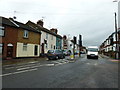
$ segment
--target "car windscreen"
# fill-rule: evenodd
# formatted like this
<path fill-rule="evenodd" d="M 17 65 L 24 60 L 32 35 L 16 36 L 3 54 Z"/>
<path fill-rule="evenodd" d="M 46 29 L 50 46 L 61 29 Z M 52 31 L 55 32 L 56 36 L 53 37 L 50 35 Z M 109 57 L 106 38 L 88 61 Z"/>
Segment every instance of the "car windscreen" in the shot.
<path fill-rule="evenodd" d="M 48 52 L 49 54 L 54 53 L 54 50 L 49 50 Z"/>
<path fill-rule="evenodd" d="M 55 50 L 55 53 L 61 53 L 63 51 L 59 50 Z"/>
<path fill-rule="evenodd" d="M 88 48 L 88 51 L 94 52 L 98 52 L 98 49 L 96 48 Z"/>

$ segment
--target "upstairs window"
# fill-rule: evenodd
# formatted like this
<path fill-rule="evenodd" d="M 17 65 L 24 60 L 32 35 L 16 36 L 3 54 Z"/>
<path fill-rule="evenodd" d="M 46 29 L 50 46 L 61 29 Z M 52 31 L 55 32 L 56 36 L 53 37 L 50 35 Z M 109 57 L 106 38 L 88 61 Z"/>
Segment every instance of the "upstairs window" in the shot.
<path fill-rule="evenodd" d="M 48 33 L 46 33 L 46 39 L 48 39 Z"/>
<path fill-rule="evenodd" d="M 51 37 L 51 40 L 53 40 L 53 34 Z"/>
<path fill-rule="evenodd" d="M 24 30 L 24 37 L 23 35 L 24 38 L 28 38 L 28 31 L 26 30 Z"/>
<path fill-rule="evenodd" d="M 0 36 L 4 36 L 4 30 L 5 30 L 3 26 L 0 26 Z"/>

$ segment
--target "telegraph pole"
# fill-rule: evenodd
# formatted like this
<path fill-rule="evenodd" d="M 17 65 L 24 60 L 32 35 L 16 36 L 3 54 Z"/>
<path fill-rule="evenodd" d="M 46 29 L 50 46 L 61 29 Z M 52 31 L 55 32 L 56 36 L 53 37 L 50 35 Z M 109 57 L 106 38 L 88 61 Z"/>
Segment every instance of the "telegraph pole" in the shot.
<path fill-rule="evenodd" d="M 75 44 L 77 43 L 77 39 L 74 35 L 73 40 L 73 58 L 75 58 Z"/>
<path fill-rule="evenodd" d="M 79 58 L 81 56 L 80 51 L 81 51 L 82 43 L 82 35 L 79 35 Z"/>
<path fill-rule="evenodd" d="M 115 46 L 116 50 L 115 48 L 116 54 L 115 55 L 115 59 L 118 59 L 118 36 L 117 32 L 118 34 L 117 29 L 117 21 L 116 16 L 117 16 L 115 11 L 115 32 L 116 44 L 116 48 Z"/>

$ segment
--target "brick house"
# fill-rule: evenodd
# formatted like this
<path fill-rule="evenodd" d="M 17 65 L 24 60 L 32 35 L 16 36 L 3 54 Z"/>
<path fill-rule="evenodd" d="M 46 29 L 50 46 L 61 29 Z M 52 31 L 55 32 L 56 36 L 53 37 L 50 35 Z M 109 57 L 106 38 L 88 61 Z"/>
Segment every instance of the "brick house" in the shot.
<path fill-rule="evenodd" d="M 0 30 L 0 33 L 2 37 L 1 36 L 0 38 L 2 38 L 2 42 L 1 40 L 0 45 L 2 48 L 2 58 L 4 59 L 24 57 L 39 57 L 39 54 L 40 50 L 39 52 L 40 44 L 41 32 L 37 30 L 32 28 L 27 25 L 16 21 L 11 18 L 7 18 L 1 17 L 2 18 L 2 22 L 0 28 L 1 32 Z"/>
<path fill-rule="evenodd" d="M 2 53 L 1 51 L 1 56 L 3 59 L 9 57 L 15 58 L 16 56 L 17 41 L 18 31 L 19 28 L 14 24 L 10 21 L 11 20 L 3 17 L 0 17 L 2 22 L 0 22 L 0 36 L 1 40 L 0 41 L 0 46 Z"/>

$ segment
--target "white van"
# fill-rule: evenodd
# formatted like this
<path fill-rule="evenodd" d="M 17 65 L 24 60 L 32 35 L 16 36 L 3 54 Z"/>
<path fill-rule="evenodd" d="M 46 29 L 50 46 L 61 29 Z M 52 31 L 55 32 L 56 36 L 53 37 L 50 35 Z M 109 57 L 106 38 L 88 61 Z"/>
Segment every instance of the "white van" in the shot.
<path fill-rule="evenodd" d="M 95 58 L 98 59 L 98 47 L 96 46 L 88 46 L 87 53 L 87 59 L 91 58 Z"/>

